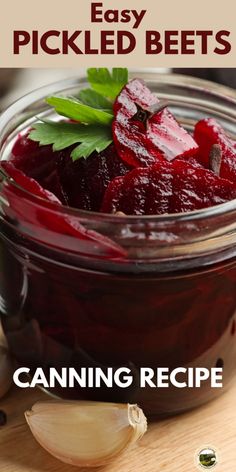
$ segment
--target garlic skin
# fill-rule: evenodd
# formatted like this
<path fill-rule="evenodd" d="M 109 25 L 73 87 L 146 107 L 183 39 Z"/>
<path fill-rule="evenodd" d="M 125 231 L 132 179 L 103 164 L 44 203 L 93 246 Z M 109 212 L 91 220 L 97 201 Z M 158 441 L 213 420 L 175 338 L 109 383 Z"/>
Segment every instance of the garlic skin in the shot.
<path fill-rule="evenodd" d="M 0 347 L 0 398 L 2 398 L 9 390 L 12 384 L 13 380 L 13 366 L 10 355 L 8 351 L 5 347 L 1 346 Z"/>
<path fill-rule="evenodd" d="M 143 436 L 147 429 L 147 421 L 141 409 L 136 405 L 89 402 L 63 401 L 50 401 L 37 403 L 32 408 L 32 410 L 25 413 L 26 420 L 35 438 L 43 448 L 56 458 L 71 465 L 82 467 L 93 467 L 104 466 L 114 459 L 130 446 Z"/>

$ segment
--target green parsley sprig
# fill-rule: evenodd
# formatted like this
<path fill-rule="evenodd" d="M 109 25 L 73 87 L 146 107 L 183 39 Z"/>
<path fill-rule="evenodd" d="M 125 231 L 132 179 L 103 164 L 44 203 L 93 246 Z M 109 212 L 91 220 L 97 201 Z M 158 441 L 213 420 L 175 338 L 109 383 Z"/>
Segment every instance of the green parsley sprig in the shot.
<path fill-rule="evenodd" d="M 41 145 L 52 145 L 54 151 L 62 150 L 78 143 L 71 153 L 72 160 L 76 160 L 82 157 L 87 158 L 95 151 L 100 152 L 107 148 L 112 142 L 112 138 L 111 125 L 114 117 L 113 112 L 113 102 L 122 89 L 128 81 L 128 69 L 113 68 L 111 73 L 107 68 L 90 68 L 87 72 L 88 81 L 91 87 L 80 91 L 77 97 L 63 97 L 53 96 L 46 99 L 47 103 L 51 105 L 60 116 L 66 117 L 78 123 L 60 121 L 42 120 L 34 124 L 29 136 L 32 140 L 37 142 Z"/>
<path fill-rule="evenodd" d="M 104 96 L 114 101 L 117 96 L 123 87 L 128 81 L 128 70 L 125 68 L 113 68 L 112 73 L 106 68 L 100 68 L 98 69 L 94 68 L 90 68 L 87 72 L 88 80 L 92 88 L 99 93 Z"/>
<path fill-rule="evenodd" d="M 111 130 L 108 126 L 88 125 L 60 122 L 46 121 L 48 122 L 40 122 L 35 124 L 33 129 L 30 134 L 30 139 L 39 142 L 40 145 L 52 145 L 54 151 L 59 151 L 78 143 L 81 143 L 73 149 L 71 156 L 74 161 L 82 157 L 86 158 L 94 151 L 100 152 L 107 148 L 112 142 L 112 137 Z"/>

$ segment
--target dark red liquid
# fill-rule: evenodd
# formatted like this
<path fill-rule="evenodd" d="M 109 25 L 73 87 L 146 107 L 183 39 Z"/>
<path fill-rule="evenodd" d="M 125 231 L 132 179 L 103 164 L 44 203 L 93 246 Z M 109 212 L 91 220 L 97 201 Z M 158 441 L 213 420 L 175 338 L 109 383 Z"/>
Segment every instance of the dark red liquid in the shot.
<path fill-rule="evenodd" d="M 235 325 L 236 291 L 236 265 L 233 261 L 194 271 L 163 274 L 156 270 L 155 274 L 116 273 L 114 269 L 109 272 L 92 270 L 84 263 L 74 265 L 68 257 L 41 247 L 10 231 L 1 222 L 1 278 L 0 287 L 3 327 L 9 342 L 10 348 L 20 365 L 32 367 L 43 366 L 46 372 L 49 367 L 73 367 L 78 369 L 82 366 L 127 366 L 132 364 L 133 373 L 141 367 L 167 367 L 192 366 L 209 368 L 224 363 L 224 390 L 228 385 L 235 371 L 236 348 Z M 139 403 L 147 413 L 162 415 L 182 411 L 196 406 L 220 394 L 223 389 L 212 389 L 207 381 L 201 389 L 154 388 L 139 389 L 137 377 L 130 389 L 62 389 L 53 393 L 72 398 L 84 398 L 114 401 L 134 401 Z"/>

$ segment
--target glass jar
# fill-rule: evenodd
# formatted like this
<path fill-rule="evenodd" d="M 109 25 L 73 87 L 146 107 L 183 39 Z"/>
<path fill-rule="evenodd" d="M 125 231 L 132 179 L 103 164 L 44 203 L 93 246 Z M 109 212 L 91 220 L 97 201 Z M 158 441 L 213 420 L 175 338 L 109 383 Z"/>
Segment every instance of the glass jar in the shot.
<path fill-rule="evenodd" d="M 167 415 L 193 408 L 215 397 L 227 389 L 235 372 L 236 344 L 236 200 L 207 209 L 183 214 L 139 217 L 107 215 L 51 205 L 23 190 L 2 173 L 0 187 L 0 304 L 2 324 L 12 353 L 20 366 L 28 366 L 32 373 L 36 367 L 43 367 L 47 376 L 49 368 L 74 367 L 77 371 L 82 367 L 130 367 L 134 380 L 130 388 L 79 388 L 53 390 L 57 395 L 72 398 L 83 398 L 118 402 L 123 401 L 138 402 L 150 415 Z M 236 139 L 236 98 L 232 90 L 203 81 L 180 76 L 137 72 L 137 76 L 145 79 L 151 89 L 168 102 L 171 110 L 188 130 L 192 129 L 195 122 L 205 117 L 216 117 L 230 135 Z M 1 159 L 7 158 L 17 134 L 31 126 L 37 117 L 53 117 L 52 112 L 43 99 L 51 94 L 72 95 L 87 85 L 84 78 L 69 80 L 40 89 L 24 97 L 7 109 L 0 118 Z M 205 367 L 209 369 L 216 366 L 224 367 L 223 388 L 211 388 L 210 381 L 205 381 L 201 388 L 139 388 L 139 368 L 176 367 Z M 68 227 L 77 229 L 74 234 Z"/>

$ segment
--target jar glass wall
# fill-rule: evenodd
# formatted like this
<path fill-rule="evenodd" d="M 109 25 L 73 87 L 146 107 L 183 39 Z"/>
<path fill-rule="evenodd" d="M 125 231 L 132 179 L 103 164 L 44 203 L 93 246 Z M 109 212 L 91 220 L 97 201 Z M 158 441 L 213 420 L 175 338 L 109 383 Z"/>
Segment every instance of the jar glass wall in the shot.
<path fill-rule="evenodd" d="M 126 217 L 87 212 L 64 207 L 46 206 L 39 197 L 33 196 L 17 186 L 2 173 L 0 187 L 0 306 L 2 323 L 11 351 L 19 364 L 30 368 L 43 367 L 47 375 L 49 367 L 115 367 L 129 366 L 134 376 L 132 388 L 64 389 L 53 392 L 61 396 L 101 400 L 138 402 L 149 414 L 162 415 L 179 412 L 199 405 L 215 397 L 228 387 L 235 371 L 236 345 L 235 323 L 236 295 L 236 200 L 218 206 L 185 214 L 139 217 Z M 204 117 L 213 117 L 220 121 L 230 135 L 236 139 L 236 101 L 231 90 L 205 82 L 179 76 L 136 73 L 146 79 L 150 88 L 168 102 L 175 115 L 187 129 L 191 130 L 195 122 Z M 72 95 L 85 86 L 85 81 L 76 79 L 46 87 L 30 94 L 11 106 L 0 118 L 1 158 L 7 158 L 18 133 L 28 128 L 37 117 L 49 117 L 52 113 L 43 99 L 53 93 Z M 208 381 L 200 388 L 178 389 L 174 387 L 167 388 L 139 388 L 138 374 L 140 367 L 205 367 L 209 368 L 224 364 L 224 389 L 212 389 Z M 84 229 L 79 237 L 66 230 L 68 223 Z M 12 206 L 14 195 L 18 195 L 18 203 Z"/>

